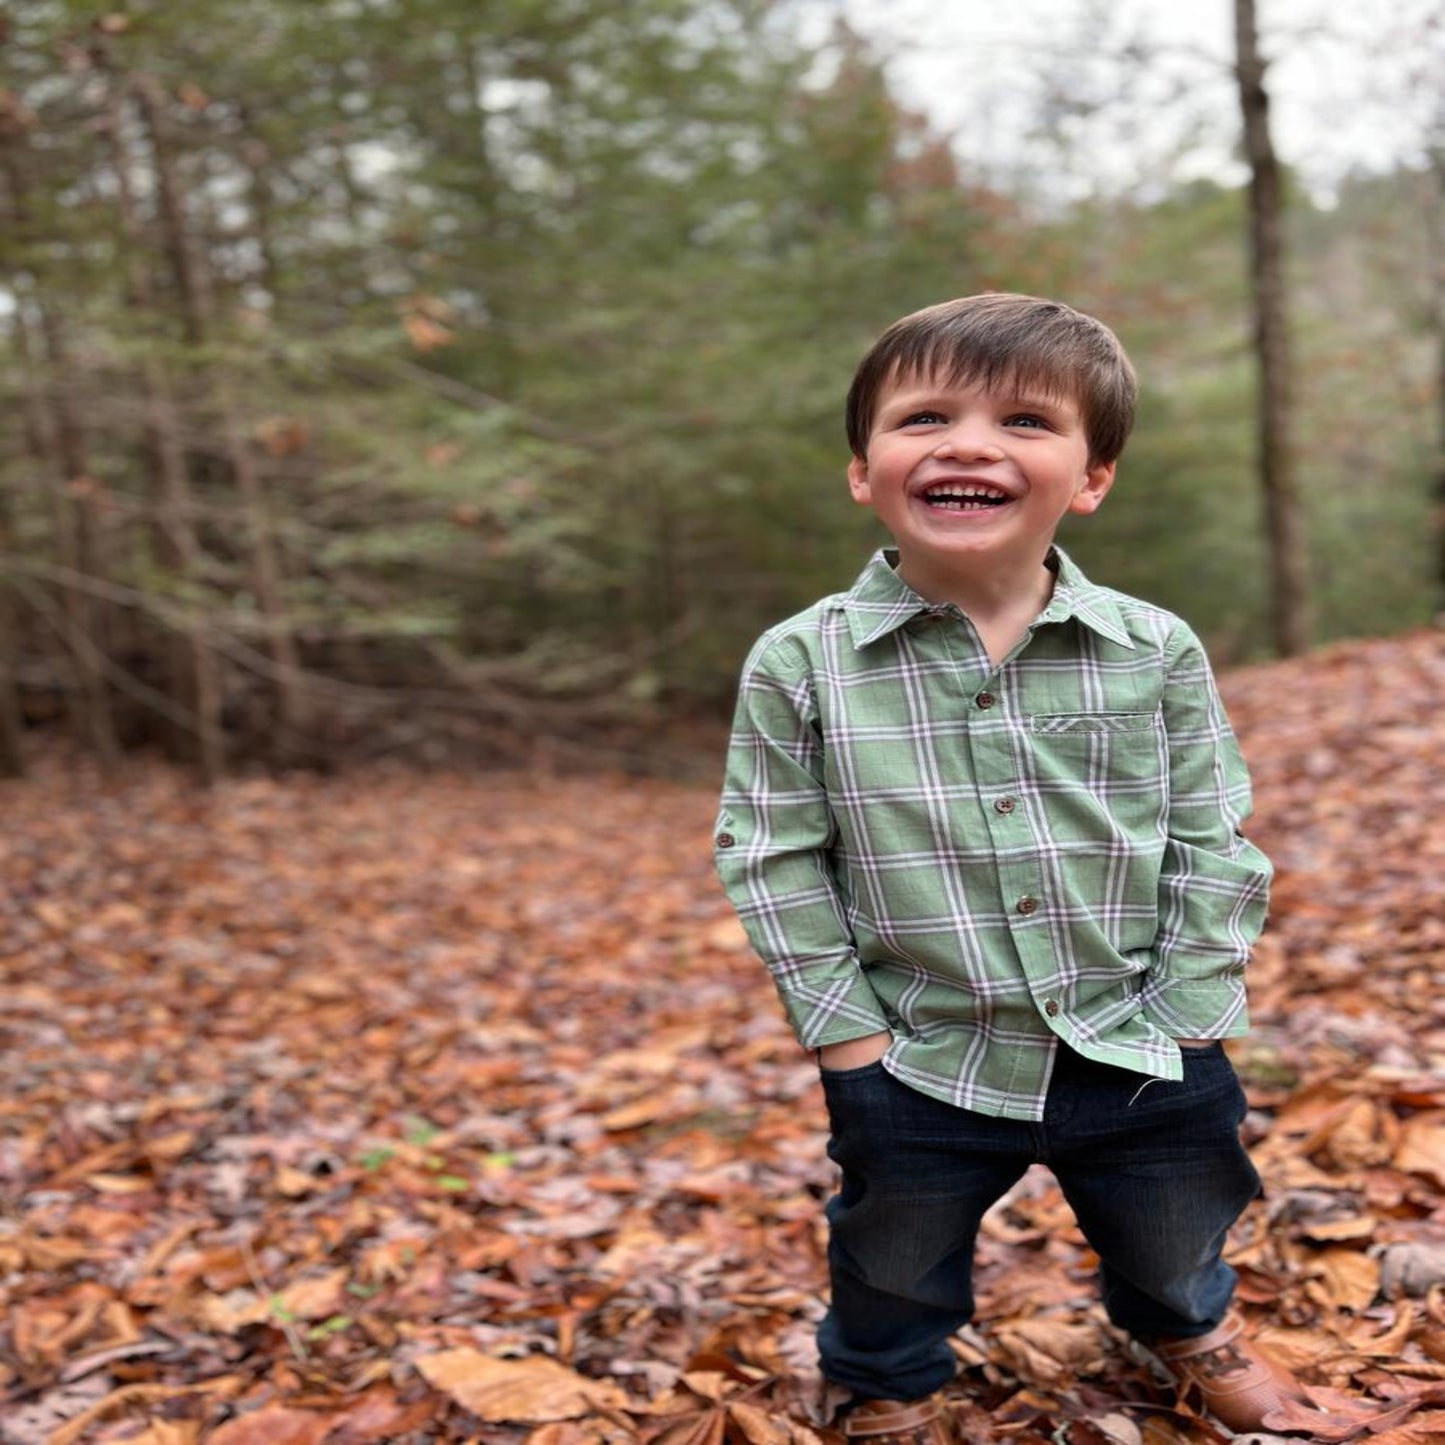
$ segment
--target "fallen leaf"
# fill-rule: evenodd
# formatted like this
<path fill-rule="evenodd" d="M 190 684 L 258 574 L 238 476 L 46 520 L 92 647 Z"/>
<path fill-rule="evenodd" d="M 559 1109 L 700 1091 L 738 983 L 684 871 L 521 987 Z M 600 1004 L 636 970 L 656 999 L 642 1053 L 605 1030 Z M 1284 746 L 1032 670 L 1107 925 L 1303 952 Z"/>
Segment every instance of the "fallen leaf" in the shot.
<path fill-rule="evenodd" d="M 1040 1318 L 1015 1320 L 1000 1324 L 995 1333 L 997 1343 L 1021 1376 L 1034 1383 L 1056 1383 L 1076 1373 L 1096 1368 L 1102 1359 L 1102 1343 L 1098 1332 L 1090 1323 L 1065 1320 Z"/>
<path fill-rule="evenodd" d="M 1438 1186 L 1445 1187 L 1445 1110 L 1434 1110 L 1427 1113 L 1417 1114 L 1403 1122 L 1400 1128 L 1399 1139 L 1392 1161 L 1397 1169 L 1425 1176 Z"/>
<path fill-rule="evenodd" d="M 1317 1151 L 1336 1169 L 1352 1170 L 1382 1163 L 1391 1158 L 1399 1130 L 1398 1123 L 1374 1099 L 1360 1098 L 1352 1101 L 1337 1113 L 1314 1139 L 1306 1142 L 1305 1152 L 1313 1154 Z"/>
<path fill-rule="evenodd" d="M 416 1367 L 432 1386 L 447 1393 L 475 1415 L 490 1423 L 554 1421 L 581 1417 L 598 1408 L 620 1409 L 626 1402 L 626 1394 L 614 1384 L 585 1378 L 555 1361 L 538 1356 L 520 1360 L 497 1360 L 467 1346 L 417 1358 Z"/>
<path fill-rule="evenodd" d="M 1069 1421 L 1067 1438 L 1071 1445 L 1144 1445 L 1144 1438 L 1139 1426 L 1125 1414 L 1118 1412 L 1111 1412 Z"/>
<path fill-rule="evenodd" d="M 337 1413 L 294 1409 L 278 1405 L 268 1405 L 256 1410 L 240 1414 L 218 1427 L 207 1436 L 207 1445 L 321 1445 L 344 1416 Z"/>
<path fill-rule="evenodd" d="M 1375 1402 L 1358 1400 L 1337 1390 L 1311 1387 L 1307 1391 L 1314 1408 L 1294 1401 L 1266 1413 L 1263 1423 L 1268 1430 L 1300 1430 L 1321 1441 L 1338 1442 L 1375 1436 L 1407 1419 L 1426 1400 L 1445 1393 L 1445 1385 L 1418 1390 L 1402 1402 L 1386 1406 Z"/>
<path fill-rule="evenodd" d="M 279 1325 L 320 1320 L 342 1312 L 345 1300 L 344 1289 L 349 1276 L 348 1269 L 340 1268 L 317 1277 L 303 1279 L 274 1294 L 260 1296 L 248 1291 L 240 1293 L 237 1299 L 213 1295 L 201 1303 L 197 1314 L 209 1325 L 225 1333 L 233 1333 L 249 1325 L 271 1322 Z"/>
<path fill-rule="evenodd" d="M 1440 1445 L 1445 1439 L 1445 1411 L 1430 1411 L 1416 1415 L 1397 1427 L 1370 1435 L 1370 1445 Z"/>
<path fill-rule="evenodd" d="M 780 1423 L 767 1412 L 755 1405 L 742 1401 L 733 1401 L 728 1404 L 727 1413 L 730 1421 L 750 1445 L 791 1445 L 792 1437 L 786 1422 Z"/>
<path fill-rule="evenodd" d="M 1378 1219 L 1369 1215 L 1351 1215 L 1310 1221 L 1300 1225 L 1299 1232 L 1302 1237 L 1318 1243 L 1355 1240 L 1368 1241 L 1373 1239 L 1378 1229 Z"/>
<path fill-rule="evenodd" d="M 1358 1251 L 1339 1248 L 1323 1250 L 1311 1263 L 1311 1273 L 1323 1278 L 1331 1303 L 1336 1307 L 1358 1313 L 1367 1308 L 1374 1300 L 1379 1291 L 1381 1270 L 1379 1260 Z"/>
<path fill-rule="evenodd" d="M 207 1385 L 182 1385 L 135 1383 L 113 1390 L 81 1411 L 46 1437 L 45 1445 L 79 1445 L 96 1423 L 115 1416 L 134 1406 L 160 1402 L 192 1393 L 208 1393 Z M 220 1385 L 220 1393 L 228 1392 L 229 1382 Z"/>
<path fill-rule="evenodd" d="M 140 1434 L 132 1437 L 127 1441 L 127 1445 L 197 1445 L 201 1438 L 202 1421 L 197 1420 L 152 1420 Z"/>

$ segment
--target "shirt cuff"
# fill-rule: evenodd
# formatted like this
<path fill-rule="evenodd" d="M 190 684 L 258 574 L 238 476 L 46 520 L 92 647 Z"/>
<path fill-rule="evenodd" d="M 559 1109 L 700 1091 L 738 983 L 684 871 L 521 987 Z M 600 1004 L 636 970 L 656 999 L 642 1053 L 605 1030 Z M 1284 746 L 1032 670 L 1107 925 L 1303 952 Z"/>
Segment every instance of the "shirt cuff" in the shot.
<path fill-rule="evenodd" d="M 839 1043 L 881 1032 L 891 1032 L 891 1025 L 877 996 L 856 963 L 851 963 L 844 970 L 835 965 L 822 965 L 793 972 L 785 985 L 779 984 L 779 994 L 789 1021 L 803 1048 L 815 1049 L 827 1044 Z"/>
<path fill-rule="evenodd" d="M 1174 978 L 1153 974 L 1147 974 L 1141 996 L 1143 1017 L 1172 1038 L 1217 1039 L 1242 1035 L 1248 1031 L 1247 1001 L 1244 981 L 1239 971 L 1210 979 Z"/>

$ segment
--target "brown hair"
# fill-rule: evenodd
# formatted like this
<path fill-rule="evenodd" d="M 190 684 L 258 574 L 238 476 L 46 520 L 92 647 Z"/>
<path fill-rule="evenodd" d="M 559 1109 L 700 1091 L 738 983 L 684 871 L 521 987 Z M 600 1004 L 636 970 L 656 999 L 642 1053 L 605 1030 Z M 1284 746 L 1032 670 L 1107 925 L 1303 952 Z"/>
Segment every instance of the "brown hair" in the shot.
<path fill-rule="evenodd" d="M 933 377 L 948 385 L 979 385 L 989 390 L 1011 387 L 1071 397 L 1081 409 L 1092 464 L 1116 461 L 1132 429 L 1137 392 L 1136 373 L 1115 334 L 1101 322 L 1057 301 L 1011 293 L 987 293 L 943 302 L 899 319 L 880 336 L 858 367 L 849 390 L 846 411 L 847 435 L 854 455 L 864 457 L 880 394 L 893 378 L 915 376 Z"/>

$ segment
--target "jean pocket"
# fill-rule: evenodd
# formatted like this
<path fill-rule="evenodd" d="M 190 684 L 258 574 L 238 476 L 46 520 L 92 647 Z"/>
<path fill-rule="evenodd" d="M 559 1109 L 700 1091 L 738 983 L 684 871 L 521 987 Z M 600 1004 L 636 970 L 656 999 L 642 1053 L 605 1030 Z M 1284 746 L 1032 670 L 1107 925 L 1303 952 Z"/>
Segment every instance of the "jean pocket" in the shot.
<path fill-rule="evenodd" d="M 1225 1054 L 1223 1040 L 1212 1040 L 1204 1044 L 1179 1044 L 1179 1051 L 1183 1060 L 1196 1059 L 1216 1059 Z"/>
<path fill-rule="evenodd" d="M 1182 1081 L 1173 1087 L 1181 1098 L 1201 1101 L 1212 1100 L 1217 1107 L 1225 1108 L 1235 1125 L 1241 1122 L 1247 1109 L 1245 1094 L 1232 1060 L 1221 1041 L 1214 1041 L 1209 1047 L 1180 1049 L 1183 1068 Z"/>

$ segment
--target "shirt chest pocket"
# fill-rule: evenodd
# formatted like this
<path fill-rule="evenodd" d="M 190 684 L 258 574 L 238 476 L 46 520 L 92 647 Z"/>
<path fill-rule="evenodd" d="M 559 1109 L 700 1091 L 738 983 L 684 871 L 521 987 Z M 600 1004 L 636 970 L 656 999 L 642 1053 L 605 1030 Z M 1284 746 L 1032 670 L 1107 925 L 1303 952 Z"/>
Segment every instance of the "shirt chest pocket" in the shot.
<path fill-rule="evenodd" d="M 1122 826 L 1127 832 L 1142 828 L 1152 832 L 1162 811 L 1168 768 L 1168 755 L 1161 714 L 1154 712 L 1037 713 L 1030 716 L 1028 740 L 1033 777 L 1057 808 L 1072 805 L 1088 814 L 1099 808 L 1112 820 L 1110 826 Z"/>
<path fill-rule="evenodd" d="M 1118 712 L 1080 713 L 1036 713 L 1029 716 L 1030 732 L 1036 737 L 1047 737 L 1052 743 L 1065 745 L 1074 739 L 1086 746 L 1095 745 L 1102 738 L 1107 740 L 1118 739 L 1122 745 L 1154 743 L 1158 738 L 1160 718 L 1157 712 Z"/>

